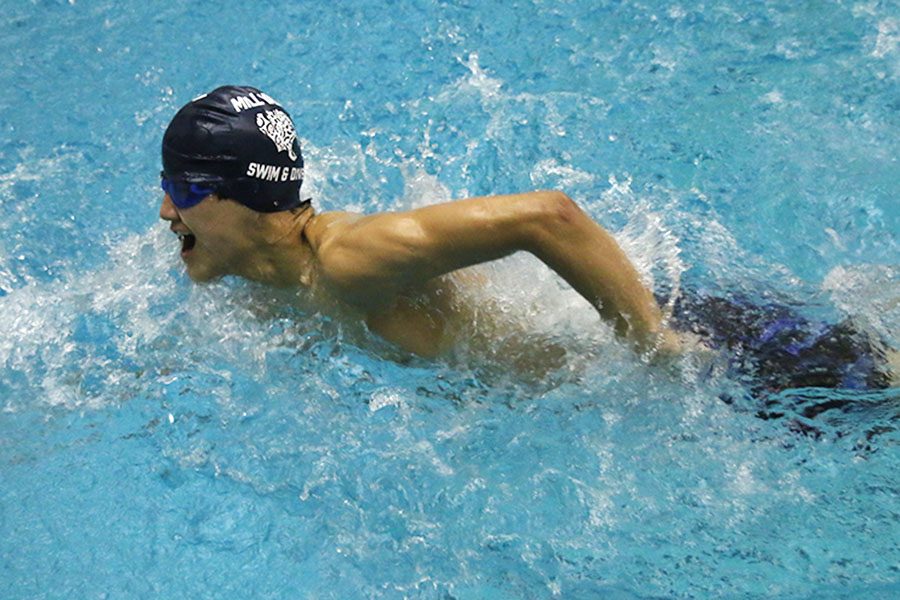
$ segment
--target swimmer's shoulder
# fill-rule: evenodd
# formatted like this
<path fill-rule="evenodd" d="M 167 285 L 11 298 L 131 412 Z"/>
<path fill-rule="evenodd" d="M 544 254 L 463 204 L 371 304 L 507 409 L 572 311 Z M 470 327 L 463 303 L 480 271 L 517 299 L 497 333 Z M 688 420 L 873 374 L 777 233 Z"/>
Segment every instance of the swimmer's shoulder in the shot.
<path fill-rule="evenodd" d="M 334 211 L 314 215 L 304 228 L 304 235 L 312 251 L 319 282 L 324 284 L 336 296 L 353 304 L 359 304 L 357 296 L 364 298 L 372 292 L 373 285 L 368 273 L 366 258 L 371 257 L 371 253 L 366 251 L 366 244 L 360 243 L 361 237 L 356 234 L 359 224 L 369 218 L 364 214 L 340 211 Z"/>
<path fill-rule="evenodd" d="M 316 256 L 332 242 L 340 238 L 343 233 L 356 222 L 364 216 L 362 214 L 343 211 L 331 211 L 316 214 L 304 225 L 303 234 Z"/>

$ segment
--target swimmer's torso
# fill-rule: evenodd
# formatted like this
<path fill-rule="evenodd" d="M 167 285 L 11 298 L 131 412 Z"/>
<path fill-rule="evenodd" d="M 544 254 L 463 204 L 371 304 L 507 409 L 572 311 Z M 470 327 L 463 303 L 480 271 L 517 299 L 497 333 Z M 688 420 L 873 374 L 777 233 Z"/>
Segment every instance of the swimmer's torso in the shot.
<path fill-rule="evenodd" d="M 379 271 L 380 265 L 389 263 L 383 256 L 403 254 L 404 249 L 370 239 L 341 248 L 341 242 L 364 216 L 350 213 L 332 212 L 315 216 L 305 233 L 317 262 L 315 284 L 319 291 L 351 308 L 366 324 L 371 331 L 407 351 L 425 357 L 434 357 L 447 351 L 453 346 L 461 324 L 465 321 L 467 301 L 460 292 L 460 285 L 472 280 L 473 276 L 464 270 L 431 279 L 423 285 L 412 285 L 402 289 L 393 283 L 397 278 L 384 277 Z M 391 281 L 392 285 L 382 285 L 383 280 Z"/>
<path fill-rule="evenodd" d="M 422 290 L 408 292 L 397 296 L 390 304 L 383 308 L 367 312 L 364 319 L 370 330 L 407 351 L 426 357 L 432 357 L 445 352 L 453 345 L 459 328 L 464 301 L 460 296 L 456 287 L 448 277 L 434 279 Z"/>

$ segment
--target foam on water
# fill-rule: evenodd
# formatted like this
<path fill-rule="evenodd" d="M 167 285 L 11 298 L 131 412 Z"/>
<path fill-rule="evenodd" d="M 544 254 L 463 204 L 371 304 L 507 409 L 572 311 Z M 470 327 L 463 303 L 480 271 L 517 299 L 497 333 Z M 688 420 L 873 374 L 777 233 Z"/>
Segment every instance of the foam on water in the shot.
<path fill-rule="evenodd" d="M 870 328 L 891 347 L 896 348 L 898 344 L 897 334 L 900 330 L 900 276 L 897 265 L 855 265 L 850 267 L 837 267 L 830 272 L 823 282 L 823 287 L 831 296 L 840 309 L 851 315 L 865 327 Z"/>

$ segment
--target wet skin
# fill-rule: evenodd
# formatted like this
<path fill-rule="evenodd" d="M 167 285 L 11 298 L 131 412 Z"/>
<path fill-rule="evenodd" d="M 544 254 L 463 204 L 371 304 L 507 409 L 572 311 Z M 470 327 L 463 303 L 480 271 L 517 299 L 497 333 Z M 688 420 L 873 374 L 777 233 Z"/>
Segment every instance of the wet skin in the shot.
<path fill-rule="evenodd" d="M 159 216 L 170 223 L 170 230 L 184 237 L 181 256 L 192 279 L 202 283 L 230 273 L 279 287 L 303 286 L 326 292 L 327 296 L 356 310 L 371 330 L 407 350 L 427 357 L 442 353 L 452 341 L 446 322 L 452 314 L 453 283 L 446 275 L 520 251 L 530 252 L 561 276 L 610 322 L 618 334 L 642 351 L 657 348 L 672 351 L 680 345 L 677 336 L 663 326 L 661 313 L 650 291 L 640 282 L 637 272 L 611 236 L 583 213 L 565 194 L 553 190 L 520 194 L 474 198 L 400 212 L 365 215 L 343 212 L 314 213 L 311 207 L 299 212 L 257 213 L 235 202 L 210 196 L 191 208 L 178 210 L 166 194 Z"/>

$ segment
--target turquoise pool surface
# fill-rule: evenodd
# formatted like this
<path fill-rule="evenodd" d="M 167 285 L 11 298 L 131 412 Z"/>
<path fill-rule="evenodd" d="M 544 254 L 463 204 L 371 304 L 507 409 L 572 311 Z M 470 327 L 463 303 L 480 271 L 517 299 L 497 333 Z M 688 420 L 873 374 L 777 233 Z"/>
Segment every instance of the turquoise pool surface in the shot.
<path fill-rule="evenodd" d="M 615 235 L 654 290 L 670 298 L 694 289 L 788 304 L 810 320 L 849 321 L 887 347 L 900 348 L 900 167 L 900 6 L 887 1 L 654 1 L 169 2 L 38 0 L 6 4 L 0 32 L 0 394 L 0 598 L 577 598 L 900 598 L 900 391 L 796 389 L 763 396 L 753 391 L 753 374 L 723 367 L 728 357 L 689 356 L 668 369 L 648 364 L 622 346 L 586 303 L 534 259 L 519 255 L 482 269 L 490 282 L 478 294 L 535 336 L 566 348 L 567 359 L 538 380 L 509 371 L 501 345 L 463 345 L 454 357 L 432 361 L 404 357 L 364 331 L 237 279 L 197 287 L 184 276 L 176 239 L 158 219 L 161 135 L 178 106 L 223 83 L 256 85 L 281 101 L 297 123 L 307 165 L 305 189 L 320 209 L 395 210 L 472 195 L 561 188 Z"/>

